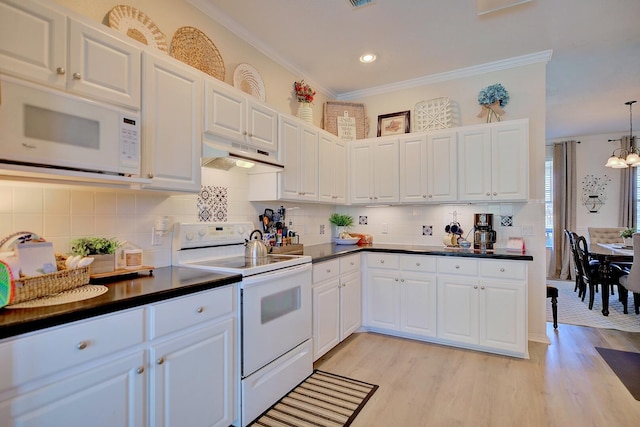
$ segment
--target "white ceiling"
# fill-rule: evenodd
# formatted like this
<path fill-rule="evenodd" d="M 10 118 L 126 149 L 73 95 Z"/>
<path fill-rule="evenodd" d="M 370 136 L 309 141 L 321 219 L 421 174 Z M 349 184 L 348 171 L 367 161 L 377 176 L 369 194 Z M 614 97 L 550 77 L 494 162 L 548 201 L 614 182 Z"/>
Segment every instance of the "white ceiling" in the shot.
<path fill-rule="evenodd" d="M 547 66 L 547 139 L 629 131 L 628 100 L 640 100 L 640 0 L 536 0 L 484 15 L 477 16 L 476 0 L 378 0 L 372 5 L 354 9 L 348 0 L 190 0 L 217 20 L 277 61 L 334 97 L 345 99 L 354 91 L 380 90 L 384 86 L 520 56 L 552 50 L 552 57 Z M 361 64 L 357 58 L 366 51 L 373 51 L 379 58 L 374 64 Z M 640 130 L 640 108 L 636 108 L 637 126 Z"/>

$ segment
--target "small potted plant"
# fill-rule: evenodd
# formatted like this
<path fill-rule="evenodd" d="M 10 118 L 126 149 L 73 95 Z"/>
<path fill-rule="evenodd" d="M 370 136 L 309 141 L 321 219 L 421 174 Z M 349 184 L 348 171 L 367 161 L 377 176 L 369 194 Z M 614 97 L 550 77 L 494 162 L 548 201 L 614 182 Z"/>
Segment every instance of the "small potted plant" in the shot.
<path fill-rule="evenodd" d="M 335 237 L 342 238 L 349 238 L 352 236 L 348 235 L 347 229 L 354 225 L 354 219 L 351 215 L 334 213 L 329 217 L 329 222 L 335 226 Z"/>
<path fill-rule="evenodd" d="M 624 230 L 620 231 L 620 235 L 623 239 L 625 247 L 626 246 L 633 246 L 633 234 L 636 233 L 636 230 L 631 228 L 625 228 Z"/>
<path fill-rule="evenodd" d="M 114 238 L 96 237 L 84 237 L 75 239 L 71 243 L 71 252 L 75 255 L 80 255 L 84 257 L 93 257 L 94 261 L 91 265 L 91 273 L 96 274 L 112 272 L 115 270 L 115 253 L 120 244 L 118 240 Z"/>

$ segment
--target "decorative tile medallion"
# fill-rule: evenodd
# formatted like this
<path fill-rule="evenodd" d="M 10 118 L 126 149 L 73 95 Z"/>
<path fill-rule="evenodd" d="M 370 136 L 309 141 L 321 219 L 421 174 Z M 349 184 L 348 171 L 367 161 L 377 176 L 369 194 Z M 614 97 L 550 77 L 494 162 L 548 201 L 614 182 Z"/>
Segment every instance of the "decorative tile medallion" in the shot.
<path fill-rule="evenodd" d="M 425 236 L 432 236 L 433 234 L 433 226 L 431 225 L 423 225 L 422 228 L 422 235 Z"/>
<path fill-rule="evenodd" d="M 505 227 L 509 227 L 513 226 L 513 216 L 511 215 L 501 215 L 501 226 Z"/>
<path fill-rule="evenodd" d="M 203 185 L 199 194 L 197 204 L 198 216 L 198 220 L 202 222 L 226 222 L 228 213 L 228 191 L 227 187 L 215 186 L 209 186 Z"/>
<path fill-rule="evenodd" d="M 359 216 L 359 225 L 367 225 L 368 223 L 368 221 L 367 216 Z"/>

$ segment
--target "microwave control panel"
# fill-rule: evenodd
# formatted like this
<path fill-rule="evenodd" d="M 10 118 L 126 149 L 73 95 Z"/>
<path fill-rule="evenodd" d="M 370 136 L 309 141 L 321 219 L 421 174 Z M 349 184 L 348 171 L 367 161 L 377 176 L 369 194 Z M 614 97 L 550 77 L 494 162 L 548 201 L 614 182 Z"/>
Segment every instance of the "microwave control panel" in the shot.
<path fill-rule="evenodd" d="M 119 143 L 120 153 L 120 159 L 119 161 L 122 172 L 131 172 L 136 174 L 140 174 L 140 119 L 138 116 L 129 114 L 121 114 L 120 119 L 120 139 Z"/>

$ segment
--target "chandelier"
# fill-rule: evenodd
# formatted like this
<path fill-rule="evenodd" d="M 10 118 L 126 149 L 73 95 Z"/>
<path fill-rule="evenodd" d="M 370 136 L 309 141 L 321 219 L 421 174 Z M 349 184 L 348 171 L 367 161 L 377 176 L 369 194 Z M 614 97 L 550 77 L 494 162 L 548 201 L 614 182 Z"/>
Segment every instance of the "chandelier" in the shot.
<path fill-rule="evenodd" d="M 631 101 L 625 102 L 625 105 L 629 105 L 629 118 L 630 125 L 629 140 L 630 148 L 629 150 L 622 148 L 615 149 L 605 165 L 606 167 L 617 168 L 628 168 L 629 166 L 636 167 L 640 166 L 640 150 L 634 146 L 634 141 L 632 131 L 632 105 L 637 101 Z M 619 140 L 609 140 L 610 142 Z"/>

